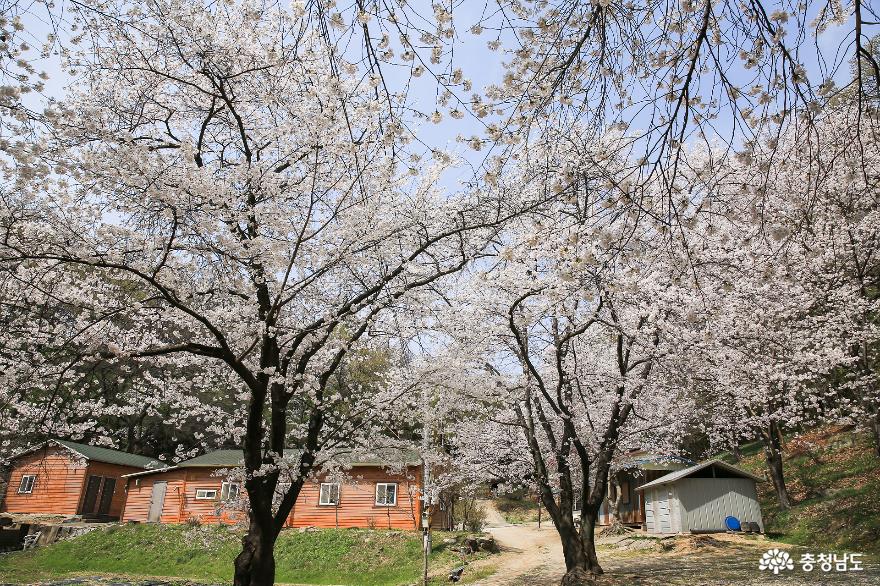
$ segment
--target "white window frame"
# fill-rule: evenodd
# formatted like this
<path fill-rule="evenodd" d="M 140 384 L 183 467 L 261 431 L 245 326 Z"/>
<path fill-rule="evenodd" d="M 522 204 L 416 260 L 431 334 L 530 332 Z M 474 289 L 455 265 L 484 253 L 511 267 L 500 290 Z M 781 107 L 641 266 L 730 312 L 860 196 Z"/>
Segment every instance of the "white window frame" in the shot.
<path fill-rule="evenodd" d="M 217 489 L 200 488 L 196 489 L 195 496 L 195 500 L 217 500 Z"/>
<path fill-rule="evenodd" d="M 398 483 L 380 482 L 376 483 L 375 502 L 375 506 L 392 507 L 397 506 Z M 392 486 L 394 487 L 394 497 L 393 502 L 388 502 L 387 496 L 388 492 L 387 487 Z M 379 493 L 380 487 L 385 487 L 385 502 L 380 502 Z"/>
<path fill-rule="evenodd" d="M 26 474 L 22 475 L 18 489 L 18 494 L 32 494 L 36 482 L 37 474 Z M 26 489 L 25 487 L 26 481 L 30 481 Z"/>
<path fill-rule="evenodd" d="M 319 489 L 319 506 L 338 506 L 340 499 L 340 487 L 339 483 L 328 482 L 330 483 L 321 483 Z M 329 495 L 327 496 L 332 496 L 333 487 L 335 487 L 336 497 L 335 501 L 329 498 L 325 500 L 325 487 L 332 487 L 328 489 Z"/>
<path fill-rule="evenodd" d="M 237 500 L 240 494 L 241 488 L 240 484 L 236 482 L 223 482 L 221 485 L 220 500 L 224 501 Z"/>

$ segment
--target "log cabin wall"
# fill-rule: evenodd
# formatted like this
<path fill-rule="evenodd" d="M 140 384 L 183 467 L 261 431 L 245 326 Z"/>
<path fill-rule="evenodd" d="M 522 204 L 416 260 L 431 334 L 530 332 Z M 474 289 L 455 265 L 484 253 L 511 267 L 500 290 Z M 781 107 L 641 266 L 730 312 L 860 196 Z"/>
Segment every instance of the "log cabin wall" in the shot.
<path fill-rule="evenodd" d="M 158 482 L 166 482 L 166 489 L 159 523 L 179 523 L 183 521 L 183 495 L 185 491 L 185 471 L 179 469 L 125 479 L 126 490 L 125 503 L 122 515 L 122 521 L 147 522 L 152 498 L 154 484 Z"/>
<path fill-rule="evenodd" d="M 320 480 L 306 483 L 286 523 L 285 527 L 304 527 L 311 526 L 324 528 L 347 527 L 406 529 L 416 529 L 420 526 L 421 504 L 421 467 L 410 467 L 406 473 L 391 474 L 378 466 L 357 466 L 349 473 L 353 478 L 340 486 L 338 506 L 319 504 Z M 234 509 L 220 500 L 224 478 L 218 475 L 219 468 L 193 467 L 154 473 L 127 479 L 127 497 L 122 517 L 123 521 L 147 522 L 154 484 L 165 481 L 167 485 L 160 523 L 182 523 L 195 518 L 206 524 L 224 523 L 229 524 L 246 520 L 246 512 Z M 397 483 L 397 498 L 395 506 L 376 505 L 376 483 Z M 216 490 L 216 498 L 196 498 L 199 490 Z M 434 516 L 435 521 L 443 518 L 439 511 Z"/>
<path fill-rule="evenodd" d="M 213 524 L 220 523 L 230 524 L 247 520 L 247 515 L 246 511 L 234 510 L 231 504 L 224 503 L 221 499 L 222 484 L 227 480 L 219 474 L 221 469 L 207 468 L 190 468 L 185 470 L 183 497 L 183 508 L 182 521 L 192 518 L 198 518 L 201 522 Z M 198 493 L 200 491 L 215 491 L 215 498 L 198 498 Z M 244 495 L 244 487 L 239 484 L 240 489 Z"/>
<path fill-rule="evenodd" d="M 340 485 L 338 506 L 319 504 L 320 480 L 305 484 L 286 523 L 287 527 L 305 527 L 310 526 L 326 528 L 339 527 L 355 527 L 385 529 L 418 529 L 420 525 L 421 507 L 421 467 L 410 467 L 405 474 L 391 474 L 381 467 L 359 466 L 349 471 L 353 479 Z M 393 506 L 376 505 L 376 487 L 377 483 L 397 483 L 397 503 Z"/>
<path fill-rule="evenodd" d="M 17 458 L 13 461 L 3 507 L 3 512 L 22 513 L 68 515 L 77 515 L 88 466 L 88 462 L 64 448 L 56 446 L 46 446 L 35 451 Z M 24 475 L 35 475 L 35 481 L 31 493 L 20 493 L 21 480 Z"/>
<path fill-rule="evenodd" d="M 89 461 L 88 468 L 86 474 L 86 483 L 89 476 L 97 476 L 103 478 L 102 489 L 98 499 L 103 497 L 103 490 L 111 485 L 107 481 L 113 479 L 113 491 L 109 509 L 105 515 L 114 518 L 120 518 L 126 497 L 125 490 L 125 479 L 120 477 L 124 475 L 140 471 L 140 469 L 127 466 L 94 461 Z"/>

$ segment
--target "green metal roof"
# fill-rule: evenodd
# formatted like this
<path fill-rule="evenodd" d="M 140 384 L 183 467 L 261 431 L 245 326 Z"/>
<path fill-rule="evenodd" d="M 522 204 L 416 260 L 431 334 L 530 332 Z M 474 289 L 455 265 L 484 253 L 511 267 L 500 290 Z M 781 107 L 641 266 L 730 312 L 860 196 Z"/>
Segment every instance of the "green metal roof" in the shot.
<path fill-rule="evenodd" d="M 176 467 L 236 467 L 240 465 L 243 458 L 243 450 L 222 449 L 213 451 L 191 459 L 180 462 Z"/>
<path fill-rule="evenodd" d="M 163 465 L 159 461 L 149 457 L 128 453 L 113 449 L 82 444 L 65 440 L 50 440 L 81 455 L 87 459 L 106 463 L 136 467 L 147 469 Z"/>
<path fill-rule="evenodd" d="M 716 466 L 722 468 L 743 478 L 751 479 L 757 482 L 763 482 L 764 479 L 732 465 L 717 459 L 712 459 L 688 468 L 676 471 L 661 477 L 634 489 L 640 491 L 652 487 L 664 484 L 673 483 L 694 473 L 710 466 Z"/>
<path fill-rule="evenodd" d="M 240 466 L 243 460 L 243 451 L 238 449 L 219 449 L 181 462 L 173 466 L 166 466 L 162 464 L 152 466 L 153 470 L 125 475 L 125 477 L 134 477 L 152 473 L 183 468 L 203 467 L 212 468 L 234 468 Z M 348 455 L 338 455 L 337 460 L 351 466 L 390 466 L 403 464 L 408 466 L 421 464 L 420 455 L 416 450 L 393 448 L 380 450 L 372 456 L 364 457 L 356 457 Z M 293 449 L 285 450 L 285 456 L 296 457 L 300 451 Z"/>
<path fill-rule="evenodd" d="M 398 464 L 407 464 L 411 465 L 420 463 L 420 454 L 414 450 L 392 449 L 385 449 L 372 456 L 358 457 L 343 455 L 338 456 L 339 461 L 355 466 L 375 465 L 380 466 Z M 180 462 L 176 467 L 236 467 L 242 464 L 243 456 L 242 450 L 230 449 L 222 449 L 213 451 L 191 459 Z M 298 456 L 298 450 L 290 449 L 285 451 L 285 456 Z"/>

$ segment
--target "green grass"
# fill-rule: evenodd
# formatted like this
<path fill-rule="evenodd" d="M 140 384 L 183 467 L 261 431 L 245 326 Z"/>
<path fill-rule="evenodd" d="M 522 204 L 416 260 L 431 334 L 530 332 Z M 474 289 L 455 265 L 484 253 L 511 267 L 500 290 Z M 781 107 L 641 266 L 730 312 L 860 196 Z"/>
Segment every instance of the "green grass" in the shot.
<path fill-rule="evenodd" d="M 767 533 L 780 541 L 824 551 L 828 550 L 860 552 L 875 556 L 880 554 L 880 460 L 874 456 L 869 435 L 839 428 L 822 428 L 803 435 L 799 438 L 786 438 L 784 471 L 788 488 L 795 505 L 788 511 L 781 511 L 771 482 L 759 483 L 758 490 Z M 737 465 L 759 475 L 764 475 L 766 468 L 761 445 L 756 442 L 742 447 L 743 458 Z M 729 454 L 724 454 L 724 460 L 733 461 Z"/>
<path fill-rule="evenodd" d="M 240 548 L 241 534 L 238 530 L 218 526 L 132 525 L 109 527 L 39 549 L 0 556 L 0 583 L 22 583 L 74 575 L 98 575 L 144 577 L 167 577 L 214 583 L 231 582 L 233 560 Z M 313 584 L 347 584 L 369 586 L 386 586 L 415 583 L 421 574 L 421 535 L 417 532 L 347 529 L 328 529 L 300 533 L 297 529 L 284 531 L 276 544 L 276 581 L 280 583 Z M 431 566 L 439 574 L 437 584 L 442 583 L 447 571 L 462 564 L 461 556 L 442 541 L 450 536 L 460 539 L 463 535 L 436 531 Z M 486 569 L 465 575 L 470 582 Z"/>
<path fill-rule="evenodd" d="M 522 498 L 500 497 L 495 500 L 495 506 L 504 518 L 507 523 L 518 524 L 537 521 L 538 515 L 538 505 L 536 501 L 528 498 Z"/>

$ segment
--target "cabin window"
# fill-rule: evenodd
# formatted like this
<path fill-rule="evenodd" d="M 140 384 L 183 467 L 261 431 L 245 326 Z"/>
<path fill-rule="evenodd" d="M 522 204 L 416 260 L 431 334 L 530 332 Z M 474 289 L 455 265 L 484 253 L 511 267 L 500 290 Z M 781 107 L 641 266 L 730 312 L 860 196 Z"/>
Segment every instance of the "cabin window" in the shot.
<path fill-rule="evenodd" d="M 18 491 L 19 494 L 32 494 L 36 479 L 36 475 L 23 475 L 21 479 Z"/>
<path fill-rule="evenodd" d="M 630 485 L 628 481 L 620 481 L 621 501 L 620 499 L 621 504 L 630 504 Z"/>
<path fill-rule="evenodd" d="M 396 506 L 397 490 L 397 483 L 377 483 L 376 488 L 376 499 L 375 504 L 379 506 Z"/>
<path fill-rule="evenodd" d="M 223 482 L 221 486 L 221 494 L 220 499 L 224 501 L 230 501 L 237 500 L 240 492 L 240 486 L 238 483 L 230 482 Z"/>
<path fill-rule="evenodd" d="M 339 502 L 339 483 L 321 483 L 320 488 L 319 505 L 337 505 Z"/>
<path fill-rule="evenodd" d="M 217 497 L 217 489 L 197 489 L 195 498 L 198 500 L 215 500 Z"/>

